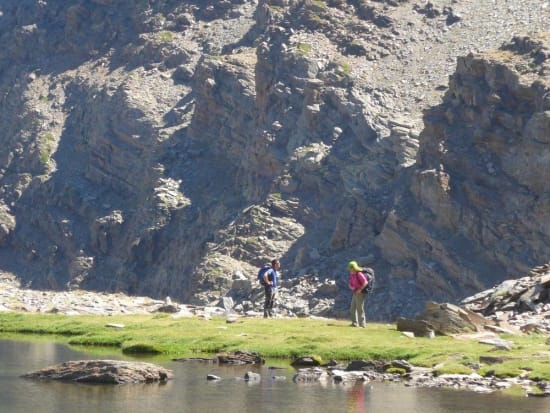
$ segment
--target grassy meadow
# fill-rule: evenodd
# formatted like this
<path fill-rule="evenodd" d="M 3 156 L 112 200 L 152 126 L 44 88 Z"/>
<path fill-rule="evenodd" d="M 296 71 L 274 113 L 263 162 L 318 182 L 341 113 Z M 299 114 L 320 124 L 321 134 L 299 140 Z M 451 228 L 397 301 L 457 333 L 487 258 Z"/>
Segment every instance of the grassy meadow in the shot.
<path fill-rule="evenodd" d="M 500 357 L 505 360 L 501 363 L 488 365 L 484 364 L 476 371 L 480 374 L 501 377 L 523 376 L 535 380 L 550 380 L 550 346 L 546 343 L 548 336 L 539 334 L 527 335 L 502 335 L 501 338 L 514 342 L 511 351 L 495 350 L 493 346 L 479 343 L 475 340 L 461 339 L 451 337 L 419 338 L 407 338 L 392 324 L 369 323 L 365 329 L 349 327 L 349 321 L 326 319 L 279 319 L 243 318 L 233 323 L 227 323 L 225 318 L 202 319 L 197 317 L 174 319 L 169 315 L 71 316 L 47 314 L 11 313 L 0 313 L 0 337 L 27 336 L 46 336 L 55 341 L 75 346 L 85 346 L 90 349 L 107 346 L 128 354 L 147 354 L 170 358 L 195 357 L 239 350 L 258 351 L 264 358 L 287 360 L 306 355 L 320 357 L 324 362 L 332 359 L 342 362 L 359 359 L 370 360 L 386 360 L 403 359 L 415 365 L 432 368 L 437 374 L 474 372 L 473 366 L 479 363 L 480 356 Z M 123 324 L 123 328 L 108 327 L 108 324 Z"/>

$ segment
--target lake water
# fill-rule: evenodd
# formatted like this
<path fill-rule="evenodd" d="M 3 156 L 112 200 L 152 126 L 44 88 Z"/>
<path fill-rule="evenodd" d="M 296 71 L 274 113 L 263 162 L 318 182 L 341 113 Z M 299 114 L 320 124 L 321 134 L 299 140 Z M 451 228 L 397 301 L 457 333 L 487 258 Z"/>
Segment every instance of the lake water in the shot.
<path fill-rule="evenodd" d="M 118 359 L 133 360 L 116 352 L 81 352 L 63 345 L 48 342 L 0 340 L 0 413 L 136 413 L 169 412 L 203 413 L 220 412 L 234 413 L 241 412 L 291 412 L 310 413 L 339 412 L 398 413 L 501 413 L 550 413 L 550 399 L 538 398 L 516 398 L 493 394 L 485 395 L 462 391 L 408 388 L 401 384 L 370 383 L 349 385 L 312 383 L 308 384 L 298 384 L 291 381 L 294 371 L 290 368 L 279 369 L 228 366 L 195 361 L 178 362 L 139 358 L 173 370 L 175 377 L 166 384 L 112 385 L 97 385 L 28 380 L 19 377 L 23 374 L 65 361 L 88 359 Z M 243 376 L 248 370 L 261 373 L 262 380 L 256 383 L 243 381 Z M 213 382 L 205 380 L 208 373 L 220 376 L 223 380 Z"/>

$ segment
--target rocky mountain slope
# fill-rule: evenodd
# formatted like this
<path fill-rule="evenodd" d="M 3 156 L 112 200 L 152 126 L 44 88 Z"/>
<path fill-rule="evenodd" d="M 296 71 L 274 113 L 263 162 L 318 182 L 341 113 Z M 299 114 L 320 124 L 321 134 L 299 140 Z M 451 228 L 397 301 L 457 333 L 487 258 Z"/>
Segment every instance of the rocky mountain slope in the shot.
<path fill-rule="evenodd" d="M 348 304 L 345 263 L 353 258 L 377 271 L 376 292 L 369 301 L 370 317 L 387 319 L 416 312 L 426 299 L 454 302 L 548 261 L 550 238 L 550 102 L 549 53 L 550 5 L 545 0 L 439 0 L 429 1 L 303 0 L 142 0 L 4 1 L 0 6 L 0 89 L 0 270 L 13 273 L 28 287 L 40 289 L 86 289 L 175 298 L 182 302 L 209 305 L 229 296 L 240 306 L 259 306 L 259 290 L 254 280 L 257 266 L 274 257 L 281 257 L 285 287 L 301 291 L 283 295 L 284 308 L 325 315 L 344 315 Z"/>

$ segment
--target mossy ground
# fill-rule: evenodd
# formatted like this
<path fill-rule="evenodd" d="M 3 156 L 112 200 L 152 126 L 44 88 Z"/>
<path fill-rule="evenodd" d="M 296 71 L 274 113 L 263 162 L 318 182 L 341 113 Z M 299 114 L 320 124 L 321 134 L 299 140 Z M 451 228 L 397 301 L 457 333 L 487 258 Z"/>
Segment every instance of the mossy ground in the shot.
<path fill-rule="evenodd" d="M 255 351 L 267 358 L 292 359 L 298 356 L 315 355 L 326 361 L 333 359 L 343 362 L 356 359 L 375 360 L 404 359 L 415 365 L 435 368 L 436 374 L 453 373 L 471 373 L 482 355 L 501 356 L 505 362 L 491 365 L 481 365 L 478 374 L 505 377 L 522 375 L 533 380 L 550 380 L 550 358 L 546 335 L 503 336 L 514 343 L 511 351 L 498 350 L 474 340 L 458 340 L 452 337 L 420 338 L 409 338 L 401 334 L 393 324 L 370 323 L 363 329 L 349 327 L 348 321 L 325 319 L 277 319 L 243 318 L 234 323 L 227 323 L 225 318 L 202 319 L 197 317 L 174 319 L 168 315 L 74 316 L 19 313 L 2 313 L 0 317 L 0 338 L 15 334 L 48 335 L 54 340 L 72 345 L 89 347 L 106 346 L 118 348 L 125 353 L 156 354 L 164 357 L 175 358 L 243 350 Z M 123 324 L 124 328 L 111 328 L 107 324 Z"/>

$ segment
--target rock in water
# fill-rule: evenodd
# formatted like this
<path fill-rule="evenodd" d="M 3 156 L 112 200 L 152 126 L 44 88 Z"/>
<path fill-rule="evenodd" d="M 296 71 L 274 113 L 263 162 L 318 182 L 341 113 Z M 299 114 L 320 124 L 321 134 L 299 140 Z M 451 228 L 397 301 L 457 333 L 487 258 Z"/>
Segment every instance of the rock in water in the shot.
<path fill-rule="evenodd" d="M 46 379 L 87 383 L 117 384 L 163 382 L 173 378 L 172 371 L 155 365 L 150 363 L 138 362 L 132 362 L 116 360 L 81 360 L 79 361 L 69 361 L 33 372 L 23 375 L 24 378 L 37 379 Z"/>

